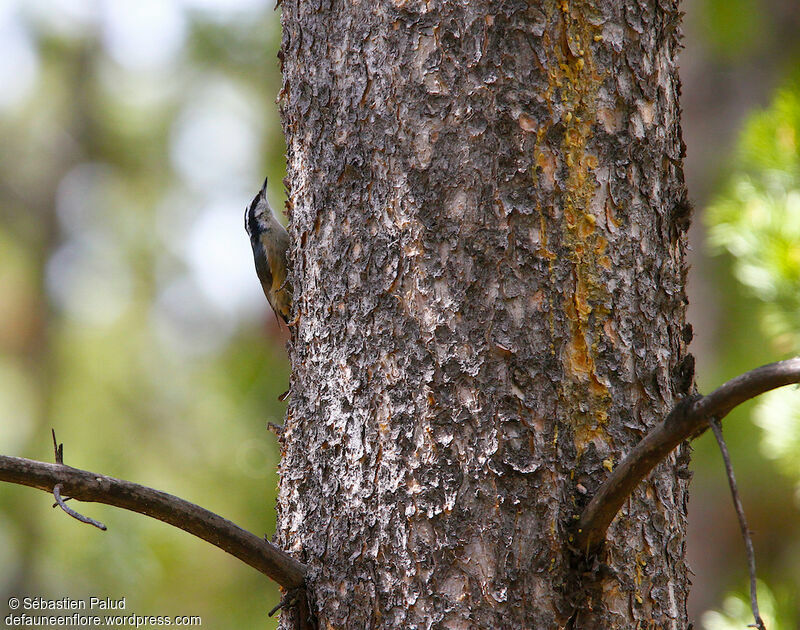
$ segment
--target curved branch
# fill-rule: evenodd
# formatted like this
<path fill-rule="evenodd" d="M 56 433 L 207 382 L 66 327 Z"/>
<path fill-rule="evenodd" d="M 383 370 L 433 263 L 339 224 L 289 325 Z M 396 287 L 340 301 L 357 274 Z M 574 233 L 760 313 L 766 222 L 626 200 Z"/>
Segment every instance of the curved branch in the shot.
<path fill-rule="evenodd" d="M 141 485 L 60 464 L 53 464 L 21 458 L 0 455 L 0 480 L 36 488 L 51 493 L 58 484 L 62 492 L 77 500 L 108 504 L 152 517 L 172 525 L 209 542 L 246 563 L 289 590 L 303 586 L 307 567 L 274 545 L 210 511 L 175 496 Z"/>
<path fill-rule="evenodd" d="M 66 504 L 60 493 L 62 486 L 60 483 L 54 486 L 53 493 L 56 503 L 53 507 L 58 506 L 66 513 L 77 520 L 84 523 L 93 525 L 102 531 L 106 531 L 107 527 L 102 523 L 100 522 L 85 516 L 73 510 L 68 506 Z"/>
<path fill-rule="evenodd" d="M 587 553 L 596 550 L 605 539 L 607 529 L 621 507 L 641 480 L 676 447 L 685 440 L 697 437 L 708 428 L 707 420 L 712 417 L 720 420 L 738 405 L 767 391 L 783 386 L 800 382 L 800 357 L 762 366 L 730 380 L 706 396 L 689 397 L 679 402 L 663 422 L 652 429 L 619 464 L 601 486 L 581 515 L 575 539 L 579 549 Z"/>

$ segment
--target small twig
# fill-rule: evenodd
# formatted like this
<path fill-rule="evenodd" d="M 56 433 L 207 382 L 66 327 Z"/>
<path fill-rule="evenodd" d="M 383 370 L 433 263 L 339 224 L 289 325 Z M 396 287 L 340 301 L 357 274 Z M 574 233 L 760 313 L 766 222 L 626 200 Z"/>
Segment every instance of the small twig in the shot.
<path fill-rule="evenodd" d="M 303 589 L 299 588 L 297 589 L 290 589 L 284 594 L 279 603 L 268 612 L 268 616 L 271 617 L 279 610 L 285 608 L 294 606 L 298 602 Z"/>
<path fill-rule="evenodd" d="M 77 520 L 94 526 L 103 531 L 107 530 L 106 525 L 89 517 L 87 517 L 79 513 L 67 506 L 64 499 L 62 499 L 60 492 L 63 485 L 59 483 L 54 486 L 53 493 L 57 505 L 66 513 Z"/>
<path fill-rule="evenodd" d="M 63 443 L 59 444 L 57 442 L 55 433 L 54 428 L 51 428 L 51 432 L 53 441 L 54 452 L 55 464 L 63 464 Z"/>
<path fill-rule="evenodd" d="M 719 421 L 713 416 L 708 421 L 719 446 L 724 463 L 735 509 L 745 546 L 750 583 L 750 597 L 751 607 L 755 622 L 748 627 L 757 627 L 759 630 L 765 630 L 764 623 L 760 616 L 757 599 L 757 586 L 754 548 L 737 485 L 731 460 Z"/>
<path fill-rule="evenodd" d="M 54 428 L 51 428 L 51 433 L 53 442 L 54 454 L 54 459 L 56 464 L 63 464 L 63 443 L 59 445 L 57 441 L 55 433 Z M 50 506 L 54 508 L 61 504 L 58 500 Z M 63 499 L 64 502 L 72 499 L 71 497 L 67 497 Z M 54 489 L 54 496 L 55 494 L 55 487 Z"/>
<path fill-rule="evenodd" d="M 685 440 L 700 436 L 707 428 L 707 418 L 714 417 L 720 420 L 738 405 L 762 393 L 783 386 L 800 382 L 800 357 L 762 366 L 730 380 L 706 396 L 688 397 L 679 402 L 663 422 L 651 429 L 647 434 L 620 463 L 602 484 L 581 515 L 575 537 L 577 548 L 588 554 L 598 548 L 604 540 L 609 526 L 621 507 L 641 480 L 676 447 Z"/>
<path fill-rule="evenodd" d="M 278 438 L 282 437 L 284 430 L 284 425 L 279 425 L 272 422 L 267 422 L 266 426 L 268 430 L 274 433 Z"/>

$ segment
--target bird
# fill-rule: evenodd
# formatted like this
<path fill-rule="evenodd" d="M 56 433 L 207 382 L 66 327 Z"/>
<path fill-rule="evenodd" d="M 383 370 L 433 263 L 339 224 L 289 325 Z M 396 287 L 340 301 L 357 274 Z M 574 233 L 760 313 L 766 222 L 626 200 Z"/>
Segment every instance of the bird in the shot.
<path fill-rule="evenodd" d="M 266 297 L 275 314 L 286 323 L 289 324 L 292 305 L 292 286 L 288 278 L 288 260 L 289 236 L 285 228 L 278 222 L 267 199 L 267 181 L 266 177 L 263 186 L 246 210 L 244 218 L 245 228 L 251 242 L 256 271 Z"/>

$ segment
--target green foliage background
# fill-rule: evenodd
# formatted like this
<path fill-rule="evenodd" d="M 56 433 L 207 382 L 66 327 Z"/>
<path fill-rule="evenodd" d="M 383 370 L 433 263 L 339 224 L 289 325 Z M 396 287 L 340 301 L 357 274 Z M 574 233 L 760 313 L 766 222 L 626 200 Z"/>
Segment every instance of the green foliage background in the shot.
<path fill-rule="evenodd" d="M 763 361 L 800 356 L 800 69 L 799 65 L 776 93 L 770 105 L 751 114 L 743 127 L 729 171 L 705 215 L 708 226 L 708 242 L 712 253 L 723 256 L 737 283 L 730 306 L 744 315 L 727 354 L 736 356 L 742 345 L 760 344 L 762 350 L 747 354 L 747 358 L 763 354 Z M 776 525 L 787 515 L 790 519 L 788 527 L 769 530 L 756 529 L 762 551 L 772 546 L 772 553 L 762 554 L 760 576 L 767 579 L 759 587 L 767 628 L 797 628 L 800 546 L 797 536 L 797 500 L 800 495 L 800 389 L 793 387 L 779 389 L 762 396 L 745 412 L 740 411 L 725 424 L 729 426 L 742 422 L 745 428 L 733 430 L 741 435 L 753 433 L 748 428 L 752 421 L 761 428 L 760 435 L 753 435 L 761 447 L 755 450 L 742 445 L 742 450 L 773 463 L 772 467 L 758 467 L 754 461 L 746 462 L 744 472 L 754 475 L 754 481 L 746 480 L 747 487 L 781 488 L 788 504 L 794 498 L 794 509 L 775 509 L 771 516 Z M 726 597 L 722 610 L 704 615 L 703 623 L 710 630 L 723 630 L 752 623 L 748 597 L 740 586 L 739 592 Z M 785 486 L 787 481 L 795 485 L 794 497 Z M 738 303 L 748 303 L 748 309 L 738 308 Z M 789 535 L 776 536 L 782 528 Z M 756 518 L 765 517 L 757 511 Z"/>
<path fill-rule="evenodd" d="M 0 452 L 51 461 L 50 426 L 65 445 L 65 463 L 154 486 L 202 505 L 257 533 L 273 534 L 278 447 L 265 422 L 282 422 L 286 407 L 276 399 L 289 383 L 283 336 L 260 291 L 242 224 L 243 209 L 268 173 L 274 205 L 281 208 L 284 144 L 274 101 L 280 85 L 277 51 L 280 35 L 277 15 L 266 2 L 178 3 L 86 3 L 84 14 L 73 10 L 79 3 L 20 2 L 0 12 L 0 38 L 17 42 L 11 77 L 23 82 L 29 56 L 34 60 L 32 85 L 15 101 L 8 82 L 0 116 Z M 201 615 L 204 628 L 274 628 L 266 613 L 278 600 L 278 591 L 267 578 L 206 543 L 153 520 L 96 504 L 82 504 L 79 509 L 109 526 L 104 534 L 66 517 L 40 492 L 4 485 L 0 489 L 0 618 L 6 617 L 8 596 L 126 598 L 128 614 Z M 116 49 L 114 12 L 123 10 L 152 22 L 139 33 L 147 46 L 168 45 L 168 52 Z M 165 33 L 163 23 L 178 23 Z"/>

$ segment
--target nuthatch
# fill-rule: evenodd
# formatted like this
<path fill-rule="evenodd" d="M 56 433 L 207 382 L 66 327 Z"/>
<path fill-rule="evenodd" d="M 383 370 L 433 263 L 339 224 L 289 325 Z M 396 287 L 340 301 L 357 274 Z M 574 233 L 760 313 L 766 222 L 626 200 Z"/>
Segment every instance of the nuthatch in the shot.
<path fill-rule="evenodd" d="M 274 215 L 267 199 L 267 179 L 245 213 L 245 228 L 250 238 L 253 251 L 256 270 L 266 297 L 276 315 L 281 317 L 285 322 L 289 322 L 292 303 L 292 287 L 287 278 L 287 254 L 289 246 L 289 235 L 283 226 L 279 223 Z"/>

